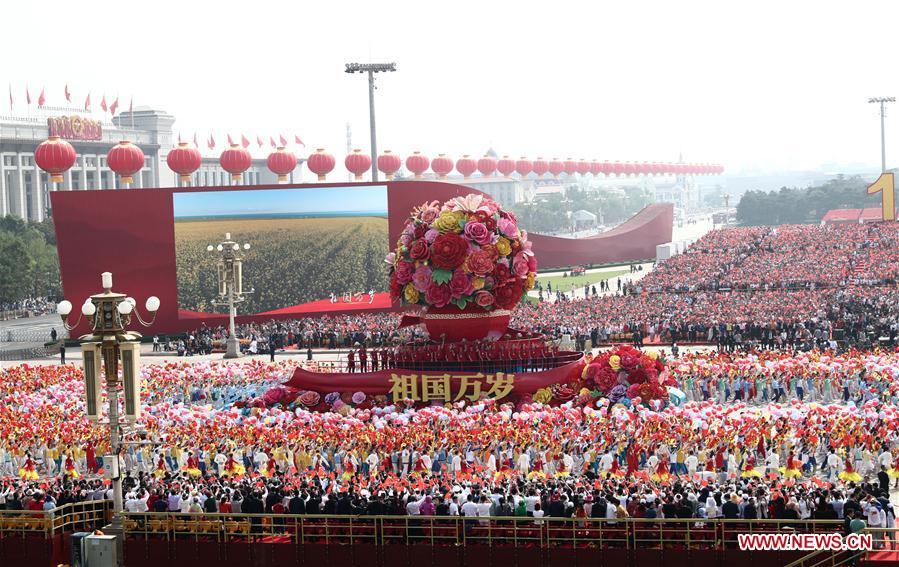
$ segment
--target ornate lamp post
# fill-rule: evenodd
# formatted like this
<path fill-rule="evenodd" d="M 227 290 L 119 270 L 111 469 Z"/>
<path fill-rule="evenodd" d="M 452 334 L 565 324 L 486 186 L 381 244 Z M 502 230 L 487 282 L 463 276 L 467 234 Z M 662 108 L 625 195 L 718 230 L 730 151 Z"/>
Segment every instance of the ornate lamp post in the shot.
<path fill-rule="evenodd" d="M 236 304 L 244 301 L 246 295 L 253 293 L 252 289 L 245 292 L 242 286 L 242 261 L 241 250 L 250 250 L 250 243 L 245 243 L 242 248 L 237 242 L 231 240 L 231 233 L 225 233 L 225 240 L 216 245 L 207 245 L 207 251 L 212 252 L 217 251 L 221 256 L 217 264 L 218 288 L 218 300 L 212 303 L 216 305 L 227 305 L 229 309 L 229 336 L 226 342 L 226 352 L 224 359 L 240 357 L 239 341 L 236 336 L 235 325 Z"/>
<path fill-rule="evenodd" d="M 101 274 L 103 292 L 87 298 L 81 308 L 81 313 L 75 323 L 70 324 L 69 317 L 72 310 L 71 302 L 64 300 L 57 305 L 57 312 L 61 317 L 65 328 L 70 331 L 80 324 L 82 317 L 86 317 L 92 333 L 79 337 L 84 358 L 85 393 L 87 397 L 86 414 L 91 419 L 99 421 L 101 412 L 100 405 L 100 369 L 102 364 L 108 401 L 108 418 L 110 455 L 104 457 L 104 469 L 113 482 L 114 502 L 112 523 L 107 529 L 114 533 L 121 533 L 123 508 L 121 478 L 118 468 L 118 456 L 121 446 L 118 388 L 120 384 L 118 365 L 122 362 L 122 384 L 125 398 L 124 419 L 133 423 L 140 415 L 140 385 L 139 362 L 141 334 L 125 329 L 132 323 L 132 315 L 143 327 L 149 327 L 155 320 L 160 303 L 159 299 L 154 296 L 147 298 L 145 307 L 150 317 L 148 321 L 139 316 L 134 298 L 112 291 L 112 273 L 105 272 Z"/>

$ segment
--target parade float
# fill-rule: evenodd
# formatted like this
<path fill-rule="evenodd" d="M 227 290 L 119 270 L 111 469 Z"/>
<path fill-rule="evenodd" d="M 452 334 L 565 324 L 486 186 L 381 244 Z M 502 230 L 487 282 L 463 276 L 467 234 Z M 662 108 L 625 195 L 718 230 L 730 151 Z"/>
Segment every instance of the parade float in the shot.
<path fill-rule="evenodd" d="M 426 337 L 380 352 L 379 370 L 371 370 L 361 362 L 356 372 L 317 372 L 300 367 L 284 385 L 267 393 L 266 404 L 296 402 L 308 408 L 326 410 L 394 403 L 411 406 L 473 403 L 485 399 L 521 404 L 536 399 L 549 403 L 554 395 L 559 403 L 572 400 L 585 363 L 584 353 L 561 349 L 541 336 L 509 328 L 510 315 L 535 285 L 537 261 L 525 232 L 518 227 L 516 217 L 485 196 L 472 194 L 442 202 L 429 201 L 413 209 L 393 250 L 386 256 L 392 300 L 410 310 L 403 318 L 403 326 L 422 325 Z"/>

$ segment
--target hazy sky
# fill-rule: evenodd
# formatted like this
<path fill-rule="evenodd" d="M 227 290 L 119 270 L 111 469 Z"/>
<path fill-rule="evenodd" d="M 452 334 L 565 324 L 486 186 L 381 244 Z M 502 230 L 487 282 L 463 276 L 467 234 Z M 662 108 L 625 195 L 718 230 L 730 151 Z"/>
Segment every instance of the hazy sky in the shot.
<path fill-rule="evenodd" d="M 345 123 L 352 124 L 353 145 L 368 150 L 368 96 L 365 78 L 343 73 L 344 62 L 396 61 L 399 72 L 383 75 L 376 94 L 379 148 L 397 151 L 480 155 L 489 145 L 510 155 L 661 161 L 684 159 L 722 162 L 730 171 L 811 167 L 831 162 L 879 165 L 879 121 L 876 107 L 867 103 L 868 97 L 899 95 L 899 62 L 895 25 L 899 2 L 750 1 L 504 2 L 425 2 L 357 1 L 325 2 L 89 1 L 4 2 L 0 81 L 11 83 L 20 102 L 27 82 L 35 99 L 42 85 L 47 87 L 48 104 L 60 103 L 66 81 L 79 105 L 89 88 L 96 108 L 102 93 L 120 95 L 123 108 L 133 93 L 136 106 L 148 104 L 172 112 L 185 139 L 198 130 L 201 140 L 214 130 L 221 150 L 225 132 L 248 134 L 256 149 L 255 135 L 300 134 L 310 150 L 324 146 L 341 158 L 346 150 Z M 887 120 L 888 165 L 899 166 L 899 102 Z"/>
<path fill-rule="evenodd" d="M 285 189 L 242 191 L 210 191 L 177 193 L 173 193 L 174 214 L 175 218 L 195 216 L 260 213 L 331 213 L 338 212 L 369 213 L 382 213 L 386 215 L 387 209 L 387 199 L 386 186 L 373 186 L 369 187 L 338 187 L 307 189 Z"/>

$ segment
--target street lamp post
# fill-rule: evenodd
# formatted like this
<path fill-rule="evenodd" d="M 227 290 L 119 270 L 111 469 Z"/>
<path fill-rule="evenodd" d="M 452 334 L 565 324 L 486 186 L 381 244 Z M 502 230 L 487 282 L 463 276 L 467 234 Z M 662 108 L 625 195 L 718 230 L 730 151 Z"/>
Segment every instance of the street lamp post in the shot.
<path fill-rule="evenodd" d="M 86 413 L 90 419 L 100 420 L 100 361 L 103 367 L 108 404 L 109 447 L 110 455 L 104 457 L 104 469 L 113 482 L 113 515 L 111 524 L 105 530 L 119 535 L 122 530 L 122 496 L 121 475 L 118 469 L 118 456 L 121 449 L 121 430 L 118 389 L 121 382 L 125 398 L 124 419 L 133 423 L 140 415 L 140 388 L 139 359 L 141 334 L 125 329 L 132 323 L 132 316 L 144 327 L 149 327 L 155 320 L 160 302 L 154 295 L 148 298 L 145 305 L 147 312 L 151 314 L 150 320 L 144 320 L 137 311 L 135 299 L 112 291 L 112 274 L 106 271 L 101 275 L 103 292 L 87 298 L 81 308 L 81 313 L 75 323 L 68 322 L 73 305 L 65 299 L 56 307 L 65 328 L 70 331 L 80 324 L 82 317 L 86 317 L 91 333 L 79 337 L 84 355 L 84 369 L 86 388 Z M 122 378 L 120 383 L 119 366 L 120 359 L 122 363 Z"/>
<path fill-rule="evenodd" d="M 396 63 L 391 63 L 375 64 L 345 63 L 345 72 L 350 74 L 355 73 L 368 73 L 370 113 L 371 162 L 372 182 L 378 182 L 377 153 L 375 117 L 374 96 L 375 87 L 374 76 L 375 73 L 384 72 L 396 72 Z"/>
<path fill-rule="evenodd" d="M 239 341 L 236 336 L 235 321 L 236 310 L 235 305 L 243 301 L 246 295 L 253 293 L 252 289 L 246 292 L 243 291 L 242 272 L 243 259 L 241 255 L 241 250 L 250 250 L 250 243 L 241 245 L 231 239 L 231 233 L 225 233 L 225 240 L 216 245 L 207 245 L 207 251 L 212 252 L 216 251 L 220 253 L 220 258 L 217 264 L 218 294 L 219 300 L 212 302 L 216 305 L 227 305 L 229 312 L 229 335 L 226 341 L 226 351 L 224 358 L 228 359 L 240 357 Z"/>
<path fill-rule="evenodd" d="M 880 107 L 881 135 L 881 147 L 882 169 L 882 173 L 886 171 L 885 142 L 885 103 L 895 102 L 895 97 L 873 97 L 868 100 L 869 103 L 879 103 Z"/>

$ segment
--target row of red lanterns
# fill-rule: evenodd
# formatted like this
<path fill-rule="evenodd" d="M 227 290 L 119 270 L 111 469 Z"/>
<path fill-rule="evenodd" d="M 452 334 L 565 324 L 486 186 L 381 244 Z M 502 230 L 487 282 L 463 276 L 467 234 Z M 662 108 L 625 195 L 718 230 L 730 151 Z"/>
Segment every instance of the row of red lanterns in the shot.
<path fill-rule="evenodd" d="M 600 175 L 621 177 L 642 175 L 647 176 L 682 175 L 715 175 L 723 173 L 724 167 L 716 164 L 628 162 L 566 159 L 545 160 L 541 158 L 530 160 L 524 157 L 514 160 L 508 156 L 498 159 L 486 155 L 478 160 L 466 155 L 455 161 L 441 153 L 432 160 L 417 150 L 405 159 L 405 167 L 418 179 L 430 168 L 439 179 L 445 179 L 454 169 L 466 178 L 470 178 L 476 171 L 486 178 L 498 173 L 506 178 L 517 172 L 522 178 L 534 172 L 541 179 L 547 172 L 557 178 L 563 173 L 569 176 L 577 174 L 584 176 L 590 174 L 596 177 Z M 322 180 L 335 168 L 336 159 L 321 148 L 307 158 L 307 167 Z M 371 167 L 371 158 L 357 149 L 346 157 L 345 166 L 359 181 Z M 377 167 L 390 181 L 403 165 L 401 157 L 387 150 L 377 157 Z"/>
<path fill-rule="evenodd" d="M 534 172 L 541 179 L 547 172 L 557 178 L 563 173 L 569 176 L 576 175 L 610 176 L 711 175 L 724 173 L 723 166 L 708 164 L 665 163 L 572 160 L 512 159 L 506 156 L 498 160 L 488 155 L 476 160 L 466 154 L 455 162 L 443 153 L 432 160 L 417 150 L 405 160 L 406 168 L 417 178 L 422 178 L 429 167 L 440 179 L 445 179 L 454 169 L 468 179 L 477 171 L 486 177 L 498 174 L 508 177 L 515 173 L 524 177 Z M 72 145 L 56 136 L 52 136 L 36 148 L 35 161 L 39 167 L 50 174 L 54 183 L 62 182 L 63 174 L 74 165 L 76 154 Z M 133 175 L 144 166 L 144 155 L 140 148 L 128 141 L 122 141 L 111 149 L 107 155 L 107 163 L 110 169 L 122 176 L 122 183 L 133 183 Z M 186 184 L 202 162 L 202 157 L 196 146 L 182 142 L 167 155 L 167 164 Z M 237 144 L 233 144 L 220 155 L 220 164 L 237 182 L 252 163 L 252 157 L 246 149 Z M 283 183 L 297 166 L 297 156 L 280 146 L 267 157 L 267 166 Z M 307 157 L 307 166 L 322 182 L 337 164 L 334 156 L 320 148 Z M 372 165 L 370 156 L 357 149 L 345 157 L 344 164 L 359 182 Z M 376 167 L 390 179 L 402 168 L 403 159 L 388 150 L 378 156 Z"/>

